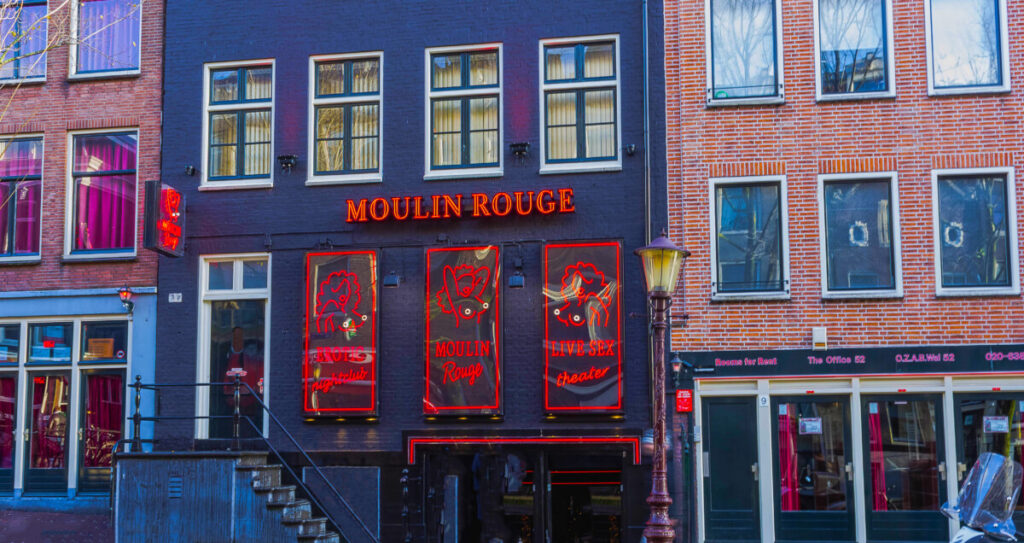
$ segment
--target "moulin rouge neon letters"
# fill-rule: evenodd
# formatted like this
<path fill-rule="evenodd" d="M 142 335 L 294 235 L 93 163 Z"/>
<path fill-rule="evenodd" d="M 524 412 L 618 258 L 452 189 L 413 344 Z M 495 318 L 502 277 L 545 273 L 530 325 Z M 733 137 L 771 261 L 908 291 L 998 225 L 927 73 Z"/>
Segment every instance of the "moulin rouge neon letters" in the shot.
<path fill-rule="evenodd" d="M 428 220 L 461 218 L 465 215 L 475 218 L 487 217 L 526 216 L 537 214 L 575 213 L 574 193 L 572 188 L 531 191 L 499 192 L 492 195 L 484 193 L 473 193 L 467 196 L 460 194 L 441 194 L 429 196 L 381 197 L 346 201 L 346 222 L 380 222 L 390 220 L 402 221 L 411 220 Z"/>

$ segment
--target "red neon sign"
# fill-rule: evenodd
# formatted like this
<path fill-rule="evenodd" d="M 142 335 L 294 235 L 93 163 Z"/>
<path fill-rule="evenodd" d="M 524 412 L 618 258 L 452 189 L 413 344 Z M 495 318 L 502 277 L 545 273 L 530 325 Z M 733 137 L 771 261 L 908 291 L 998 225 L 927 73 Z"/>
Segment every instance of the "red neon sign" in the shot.
<path fill-rule="evenodd" d="M 572 188 L 531 191 L 499 192 L 492 195 L 484 193 L 473 193 L 467 196 L 460 194 L 440 194 L 428 196 L 382 197 L 346 201 L 346 222 L 370 222 L 418 220 L 457 219 L 464 216 L 473 218 L 541 215 L 575 213 L 574 193 Z"/>
<path fill-rule="evenodd" d="M 621 303 L 619 270 L 621 249 L 618 242 L 590 242 L 584 243 L 546 245 L 544 256 L 545 278 L 544 296 L 545 300 L 545 409 L 549 412 L 616 412 L 622 409 Z"/>
<path fill-rule="evenodd" d="M 303 368 L 303 411 L 308 416 L 336 416 L 340 413 L 359 416 L 371 416 L 377 414 L 377 350 L 376 346 L 377 276 L 376 255 L 373 251 L 357 252 L 328 252 L 307 254 L 305 353 Z"/>
<path fill-rule="evenodd" d="M 689 413 L 693 411 L 693 391 L 689 389 L 676 390 L 676 413 Z"/>
<path fill-rule="evenodd" d="M 184 196 L 172 187 L 151 180 L 146 182 L 144 246 L 166 255 L 178 257 L 183 255 L 184 217 Z"/>
<path fill-rule="evenodd" d="M 498 246 L 427 249 L 426 304 L 426 375 L 423 412 L 428 415 L 449 414 L 500 415 L 499 316 L 498 297 L 499 273 Z"/>

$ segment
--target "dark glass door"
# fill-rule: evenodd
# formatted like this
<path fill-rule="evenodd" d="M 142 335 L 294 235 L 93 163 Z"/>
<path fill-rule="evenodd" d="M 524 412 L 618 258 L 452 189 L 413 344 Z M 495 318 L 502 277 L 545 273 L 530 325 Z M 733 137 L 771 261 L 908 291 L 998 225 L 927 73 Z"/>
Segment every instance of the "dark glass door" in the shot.
<path fill-rule="evenodd" d="M 105 493 L 110 491 L 110 481 L 111 463 L 113 447 L 122 437 L 124 414 L 123 406 L 124 394 L 124 380 L 123 373 L 98 373 L 83 373 L 82 405 L 80 427 L 80 453 L 78 491 L 84 493 Z"/>
<path fill-rule="evenodd" d="M 960 484 L 981 453 L 988 452 L 998 453 L 1017 462 L 1024 460 L 1024 394 L 976 394 L 972 395 L 955 395 L 956 410 L 958 455 L 957 477 Z M 1018 498 L 1014 520 L 1016 526 L 1024 526 L 1024 494 Z"/>
<path fill-rule="evenodd" d="M 234 382 L 233 373 L 245 372 L 239 379 L 261 396 L 264 380 L 265 334 L 266 300 L 233 300 L 211 302 L 210 358 L 211 382 Z M 234 397 L 234 386 L 226 385 L 211 388 L 209 438 L 231 438 L 233 431 Z M 262 432 L 263 411 L 251 393 L 243 387 L 240 399 L 240 415 L 248 419 L 240 423 L 240 436 L 253 437 Z"/>
<path fill-rule="evenodd" d="M 66 494 L 67 488 L 68 428 L 69 416 L 70 378 L 67 373 L 52 373 L 50 374 L 30 374 L 29 390 L 30 400 L 28 453 L 26 457 L 27 468 L 25 473 L 24 488 L 26 493 L 55 494 Z"/>
<path fill-rule="evenodd" d="M 620 543 L 625 542 L 623 520 L 622 487 L 622 460 L 621 456 L 559 455 L 550 455 L 548 477 L 550 492 L 549 497 L 550 541 L 572 543 Z"/>
<path fill-rule="evenodd" d="M 12 373 L 0 374 L 0 493 L 13 493 L 13 470 L 16 438 L 15 433 L 17 385 L 16 375 Z"/>
<path fill-rule="evenodd" d="M 704 517 L 705 542 L 709 543 L 720 542 L 760 542 L 760 503 L 758 495 L 757 429 L 754 397 L 727 398 L 704 398 L 703 407 Z"/>
<path fill-rule="evenodd" d="M 805 397 L 777 398 L 773 400 L 773 432 L 774 442 L 773 453 L 776 470 L 775 491 L 776 541 L 853 541 L 855 537 L 852 492 L 852 468 L 850 451 L 849 404 L 847 398 Z"/>
<path fill-rule="evenodd" d="M 882 541 L 923 541 L 948 542 L 948 522 L 938 511 L 946 496 L 941 402 L 939 396 L 863 396 L 863 425 L 864 431 L 867 534 L 869 540 Z"/>

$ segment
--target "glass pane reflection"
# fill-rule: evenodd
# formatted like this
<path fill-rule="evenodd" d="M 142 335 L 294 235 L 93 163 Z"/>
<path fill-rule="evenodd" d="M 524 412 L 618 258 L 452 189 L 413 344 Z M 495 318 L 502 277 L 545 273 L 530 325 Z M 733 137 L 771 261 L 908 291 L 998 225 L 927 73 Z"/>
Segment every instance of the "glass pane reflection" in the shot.
<path fill-rule="evenodd" d="M 891 400 L 867 403 L 871 477 L 869 497 L 873 511 L 933 511 L 938 509 L 940 503 L 935 403 L 930 400 Z"/>
<path fill-rule="evenodd" d="M 845 511 L 847 507 L 847 482 L 844 471 L 847 461 L 845 446 L 845 405 L 839 402 L 802 402 L 778 404 L 778 450 L 780 481 L 780 502 L 782 511 Z"/>

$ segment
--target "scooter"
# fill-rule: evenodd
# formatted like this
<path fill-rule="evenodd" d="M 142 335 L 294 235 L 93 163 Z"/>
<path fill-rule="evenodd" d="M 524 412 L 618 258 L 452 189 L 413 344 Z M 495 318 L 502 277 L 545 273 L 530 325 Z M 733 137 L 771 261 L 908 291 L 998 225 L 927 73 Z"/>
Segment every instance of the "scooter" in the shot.
<path fill-rule="evenodd" d="M 960 522 L 962 526 L 950 543 L 996 543 L 1010 541 L 1019 541 L 1024 535 L 1017 533 L 1012 517 L 1021 492 L 1023 471 L 1020 464 L 1001 455 L 993 453 L 982 453 L 971 469 L 962 487 L 956 502 L 944 504 L 941 509 L 944 515 Z"/>

